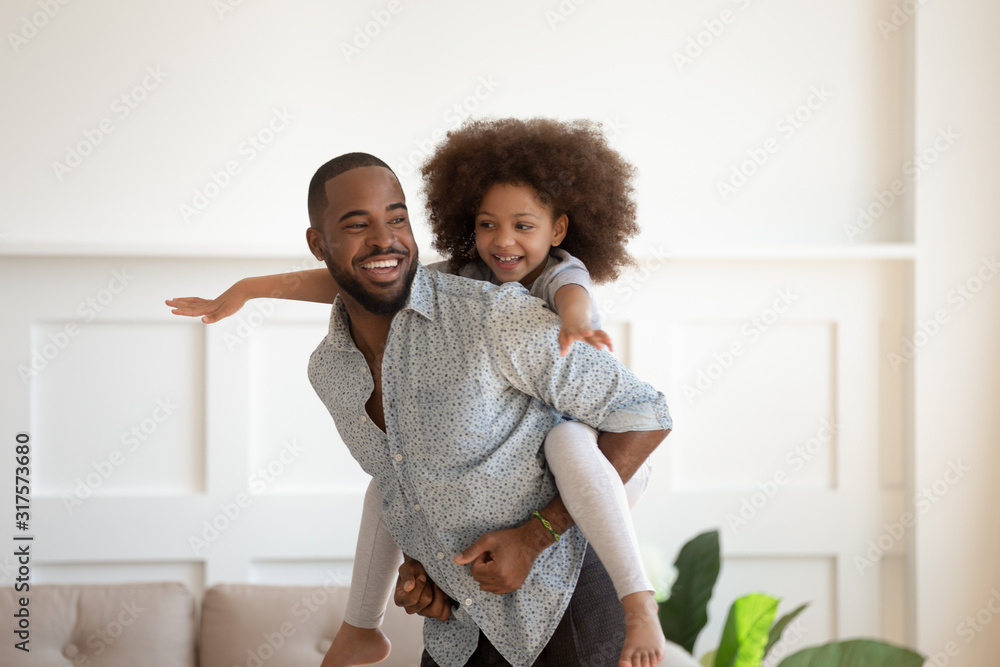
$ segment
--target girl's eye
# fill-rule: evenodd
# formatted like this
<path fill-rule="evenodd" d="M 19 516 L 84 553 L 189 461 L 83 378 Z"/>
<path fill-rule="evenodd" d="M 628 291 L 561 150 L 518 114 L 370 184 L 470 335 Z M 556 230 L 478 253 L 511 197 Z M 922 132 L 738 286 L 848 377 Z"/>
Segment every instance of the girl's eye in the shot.
<path fill-rule="evenodd" d="M 517 226 L 518 229 L 525 230 L 529 230 L 533 229 L 533 226 L 528 224 L 523 223 L 519 223 Z"/>
<path fill-rule="evenodd" d="M 493 226 L 493 222 L 483 221 L 479 223 L 479 227 L 484 228 L 492 228 Z"/>

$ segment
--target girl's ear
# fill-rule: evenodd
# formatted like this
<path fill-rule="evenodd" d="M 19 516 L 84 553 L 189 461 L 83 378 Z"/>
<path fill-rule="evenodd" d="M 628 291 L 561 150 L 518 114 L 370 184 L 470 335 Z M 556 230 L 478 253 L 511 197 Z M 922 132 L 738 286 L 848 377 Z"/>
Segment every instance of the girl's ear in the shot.
<path fill-rule="evenodd" d="M 563 213 L 553 224 L 553 235 L 551 245 L 554 246 L 558 246 L 564 239 L 567 233 L 569 223 L 567 214 Z"/>

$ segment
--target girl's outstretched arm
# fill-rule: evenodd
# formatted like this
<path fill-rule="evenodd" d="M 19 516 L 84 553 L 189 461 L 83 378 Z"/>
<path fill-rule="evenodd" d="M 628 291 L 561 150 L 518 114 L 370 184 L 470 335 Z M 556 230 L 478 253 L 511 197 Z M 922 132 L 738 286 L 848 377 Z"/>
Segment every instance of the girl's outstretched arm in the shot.
<path fill-rule="evenodd" d="M 248 300 L 255 298 L 279 298 L 322 303 L 332 303 L 338 293 L 337 288 L 327 268 L 321 268 L 281 274 L 246 278 L 237 282 L 215 299 L 210 300 L 194 297 L 188 297 L 169 299 L 165 303 L 172 308 L 172 314 L 194 317 L 200 316 L 204 323 L 213 323 L 232 315 L 239 311 Z"/>
<path fill-rule="evenodd" d="M 593 318 L 593 307 L 592 300 L 587 290 L 579 284 L 566 284 L 559 288 L 555 294 L 556 310 L 560 317 L 561 323 L 559 337 L 561 356 L 567 355 L 571 344 L 574 340 L 583 340 L 598 349 L 606 348 L 613 351 L 610 336 L 602 330 L 594 330 L 591 323 Z"/>

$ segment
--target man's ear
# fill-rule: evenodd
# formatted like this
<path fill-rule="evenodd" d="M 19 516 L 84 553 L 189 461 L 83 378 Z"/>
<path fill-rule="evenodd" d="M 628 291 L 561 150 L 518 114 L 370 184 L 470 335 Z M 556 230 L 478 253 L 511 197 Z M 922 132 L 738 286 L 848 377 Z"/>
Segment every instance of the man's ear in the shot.
<path fill-rule="evenodd" d="M 306 239 L 311 252 L 317 260 L 324 262 L 326 255 L 325 243 L 321 233 L 315 228 L 311 226 L 306 229 Z"/>
<path fill-rule="evenodd" d="M 562 214 L 553 224 L 553 236 L 551 244 L 553 246 L 558 246 L 564 239 L 567 233 L 569 223 L 567 214 Z"/>

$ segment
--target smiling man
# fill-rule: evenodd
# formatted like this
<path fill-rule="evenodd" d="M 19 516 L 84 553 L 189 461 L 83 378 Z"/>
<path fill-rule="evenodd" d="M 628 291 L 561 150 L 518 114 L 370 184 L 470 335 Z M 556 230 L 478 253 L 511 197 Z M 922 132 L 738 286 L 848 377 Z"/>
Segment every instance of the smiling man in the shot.
<path fill-rule="evenodd" d="M 566 414 L 599 430 L 599 446 L 623 478 L 628 480 L 672 426 L 663 396 L 637 378 L 609 354 L 585 345 L 572 346 L 567 357 L 559 354 L 558 317 L 516 283 L 496 286 L 421 267 L 401 188 L 393 172 L 374 156 L 352 152 L 320 166 L 310 185 L 308 245 L 325 262 L 339 289 L 327 335 L 310 358 L 309 373 L 314 387 L 333 417 L 341 437 L 377 487 L 384 524 L 408 558 L 400 578 L 414 584 L 419 573 L 430 577 L 409 590 L 397 587 L 397 603 L 426 616 L 424 665 L 616 665 L 625 632 L 622 611 L 610 579 L 565 510 L 540 450 L 544 435 Z M 483 535 L 495 535 L 494 549 L 468 566 L 453 560 Z M 551 529 L 533 517 L 536 511 L 549 520 Z M 485 591 L 518 589 L 502 594 Z"/>

